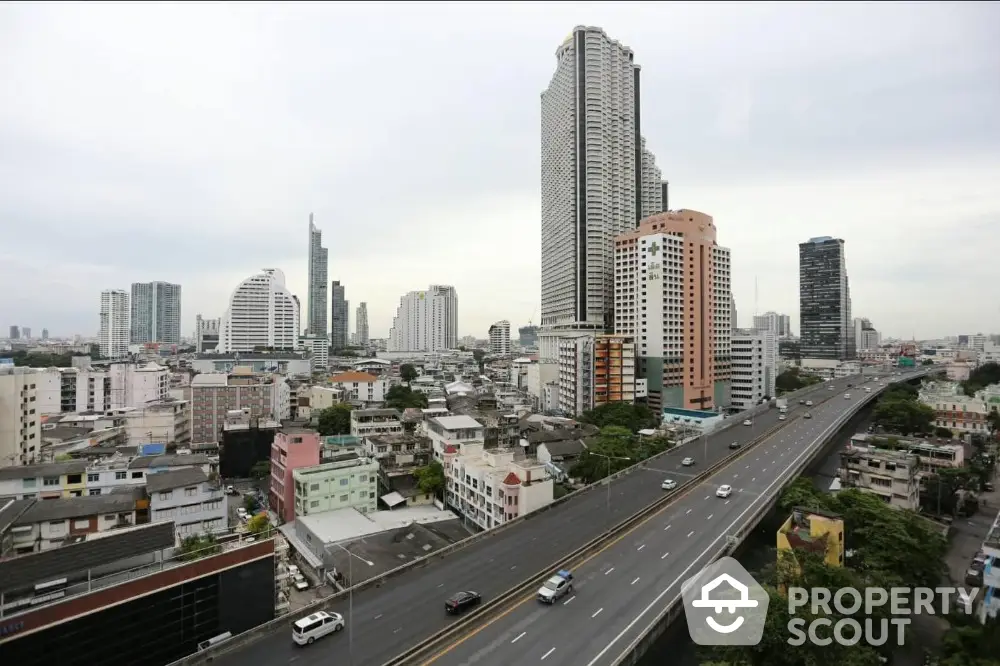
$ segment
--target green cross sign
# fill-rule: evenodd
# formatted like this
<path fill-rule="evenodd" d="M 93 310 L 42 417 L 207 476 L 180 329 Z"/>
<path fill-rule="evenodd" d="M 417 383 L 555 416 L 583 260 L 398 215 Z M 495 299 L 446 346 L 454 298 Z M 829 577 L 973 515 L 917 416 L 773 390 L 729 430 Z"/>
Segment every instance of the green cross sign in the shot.
<path fill-rule="evenodd" d="M 659 245 L 655 242 L 654 242 L 649 246 L 649 251 L 651 255 L 655 256 L 660 248 L 659 249 Z"/>

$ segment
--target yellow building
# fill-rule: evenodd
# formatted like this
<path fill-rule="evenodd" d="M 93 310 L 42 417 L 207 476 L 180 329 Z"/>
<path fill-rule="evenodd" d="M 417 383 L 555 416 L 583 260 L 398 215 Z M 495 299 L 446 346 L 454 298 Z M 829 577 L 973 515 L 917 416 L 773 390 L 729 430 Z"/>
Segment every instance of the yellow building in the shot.
<path fill-rule="evenodd" d="M 777 533 L 777 546 L 779 559 L 783 551 L 794 555 L 794 550 L 800 550 L 825 554 L 824 559 L 827 565 L 837 567 L 843 566 L 845 549 L 844 538 L 844 523 L 842 518 L 836 514 L 822 512 L 796 507 Z"/>

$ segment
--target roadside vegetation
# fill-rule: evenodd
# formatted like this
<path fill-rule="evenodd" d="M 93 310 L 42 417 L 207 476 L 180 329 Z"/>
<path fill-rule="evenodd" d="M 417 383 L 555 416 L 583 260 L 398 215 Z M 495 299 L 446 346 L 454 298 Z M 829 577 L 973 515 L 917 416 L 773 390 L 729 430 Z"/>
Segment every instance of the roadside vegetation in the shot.
<path fill-rule="evenodd" d="M 779 374 L 776 379 L 776 392 L 778 396 L 798 390 L 802 388 L 822 382 L 821 378 L 812 374 L 801 372 L 799 368 L 793 367 Z"/>

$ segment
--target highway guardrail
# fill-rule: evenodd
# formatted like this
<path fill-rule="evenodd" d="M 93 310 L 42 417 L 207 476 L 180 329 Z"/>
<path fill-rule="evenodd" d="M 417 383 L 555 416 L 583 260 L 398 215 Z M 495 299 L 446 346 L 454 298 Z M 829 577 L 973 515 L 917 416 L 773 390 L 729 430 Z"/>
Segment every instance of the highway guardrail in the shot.
<path fill-rule="evenodd" d="M 680 499 L 691 490 L 712 476 L 718 471 L 743 456 L 760 443 L 768 439 L 783 427 L 799 417 L 793 417 L 769 429 L 744 446 L 725 457 L 680 485 L 676 491 L 656 501 L 623 520 L 613 527 L 572 552 L 562 556 L 550 565 L 486 603 L 430 637 L 386 662 L 382 666 L 402 666 L 431 658 L 442 649 L 442 644 L 460 636 L 485 619 L 521 599 L 528 593 L 532 593 L 557 570 L 571 568 L 576 561 L 615 540 L 621 532 L 626 532 Z"/>

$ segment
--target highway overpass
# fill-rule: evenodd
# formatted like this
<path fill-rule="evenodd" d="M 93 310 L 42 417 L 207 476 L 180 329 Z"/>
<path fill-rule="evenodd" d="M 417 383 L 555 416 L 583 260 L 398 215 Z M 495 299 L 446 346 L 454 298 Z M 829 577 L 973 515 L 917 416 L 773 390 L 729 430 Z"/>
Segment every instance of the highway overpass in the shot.
<path fill-rule="evenodd" d="M 668 476 L 681 483 L 732 454 L 730 442 L 749 443 L 774 430 L 772 434 L 705 482 L 680 487 L 672 504 L 575 566 L 579 579 L 573 599 L 541 609 L 529 597 L 498 616 L 485 607 L 460 637 L 427 654 L 439 664 L 504 664 L 542 661 L 575 666 L 613 664 L 675 595 L 680 580 L 697 571 L 755 507 L 764 506 L 793 466 L 812 454 L 802 443 L 813 442 L 855 412 L 866 394 L 855 386 L 851 401 L 842 398 L 848 382 L 859 383 L 855 376 L 819 385 L 793 397 L 788 422 L 778 422 L 775 408 L 756 415 L 753 428 L 739 425 L 670 451 L 611 481 L 609 506 L 605 487 L 598 487 L 511 526 L 469 539 L 470 544 L 387 580 L 379 586 L 359 585 L 353 597 L 353 614 L 343 593 L 320 606 L 348 616 L 348 630 L 302 650 L 291 642 L 289 625 L 301 612 L 240 636 L 208 654 L 195 655 L 176 664 L 212 663 L 221 666 L 330 664 L 331 660 L 364 666 L 392 663 L 427 663 L 427 659 L 402 662 L 396 657 L 463 620 L 444 615 L 443 601 L 455 591 L 471 589 L 480 592 L 487 603 L 606 533 L 627 518 L 664 499 L 659 483 Z M 714 498 L 716 486 L 729 482 L 737 491 L 727 500 Z M 682 468 L 679 461 L 687 455 L 698 460 L 695 469 Z M 797 405 L 799 397 L 818 402 L 812 409 Z M 925 374 L 919 370 L 896 379 L 911 378 Z M 807 409 L 814 418 L 800 418 Z"/>

